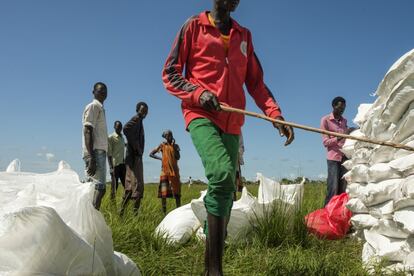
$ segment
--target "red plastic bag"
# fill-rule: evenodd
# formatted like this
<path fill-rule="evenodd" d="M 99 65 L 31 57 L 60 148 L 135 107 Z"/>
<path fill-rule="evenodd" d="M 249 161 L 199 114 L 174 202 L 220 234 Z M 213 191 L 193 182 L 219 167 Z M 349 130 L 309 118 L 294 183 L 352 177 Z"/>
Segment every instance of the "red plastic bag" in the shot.
<path fill-rule="evenodd" d="M 347 233 L 350 227 L 350 220 L 352 216 L 352 212 L 345 207 L 345 205 L 348 201 L 349 198 L 347 193 L 343 193 L 333 197 L 324 208 L 315 211 L 305 216 L 305 220 L 307 225 L 308 231 L 314 234 L 320 238 L 331 239 L 339 239 L 344 237 Z"/>

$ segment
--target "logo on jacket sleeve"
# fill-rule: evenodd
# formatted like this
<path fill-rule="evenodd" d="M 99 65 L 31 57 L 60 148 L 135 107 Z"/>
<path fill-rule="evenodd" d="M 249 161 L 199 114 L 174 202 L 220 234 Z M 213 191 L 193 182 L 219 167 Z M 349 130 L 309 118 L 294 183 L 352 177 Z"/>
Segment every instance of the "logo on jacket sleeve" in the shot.
<path fill-rule="evenodd" d="M 240 49 L 242 53 L 246 58 L 247 56 L 247 43 L 246 41 L 242 41 L 240 44 Z"/>

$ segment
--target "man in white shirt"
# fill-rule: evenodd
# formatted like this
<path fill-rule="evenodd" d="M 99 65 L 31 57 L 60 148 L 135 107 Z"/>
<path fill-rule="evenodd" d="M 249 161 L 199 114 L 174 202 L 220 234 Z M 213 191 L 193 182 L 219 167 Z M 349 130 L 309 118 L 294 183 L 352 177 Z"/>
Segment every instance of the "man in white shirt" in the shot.
<path fill-rule="evenodd" d="M 104 106 L 102 105 L 107 97 L 107 88 L 105 84 L 101 82 L 97 82 L 94 86 L 93 90 L 94 100 L 89 104 L 85 108 L 82 119 L 83 131 L 83 138 L 82 142 L 83 146 L 83 158 L 85 162 L 87 181 L 93 181 L 95 184 L 95 191 L 93 199 L 93 204 L 96 209 L 99 210 L 101 202 L 106 190 L 106 154 L 108 147 L 108 137 Z"/>
<path fill-rule="evenodd" d="M 115 199 L 116 192 L 118 188 L 118 181 L 120 180 L 123 186 L 125 187 L 125 178 L 126 174 L 125 159 L 125 141 L 122 135 L 122 129 L 123 127 L 121 121 L 115 121 L 114 126 L 114 131 L 108 138 L 108 149 L 107 153 L 108 157 L 108 163 L 110 168 L 111 180 L 111 199 Z"/>

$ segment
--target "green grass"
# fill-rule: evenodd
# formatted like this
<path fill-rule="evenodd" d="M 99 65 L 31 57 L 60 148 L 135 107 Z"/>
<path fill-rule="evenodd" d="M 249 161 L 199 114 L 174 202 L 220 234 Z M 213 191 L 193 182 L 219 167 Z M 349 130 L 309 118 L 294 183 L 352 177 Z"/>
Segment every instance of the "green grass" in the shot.
<path fill-rule="evenodd" d="M 304 215 L 322 206 L 325 193 L 325 185 L 305 185 L 305 191 L 303 207 L 295 212 L 283 212 L 283 206 L 277 206 L 268 212 L 264 218 L 256 222 L 253 230 L 241 244 L 230 244 L 226 246 L 223 265 L 225 275 L 368 275 L 362 267 L 361 256 L 362 244 L 348 238 L 335 241 L 320 240 L 307 234 L 303 221 Z M 132 215 L 132 202 L 122 220 L 118 215 L 123 189 L 119 189 L 117 196 L 116 207 L 106 195 L 102 208 L 105 218 L 113 233 L 114 249 L 126 254 L 137 263 L 143 275 L 203 275 L 204 244 L 194 237 L 183 246 L 178 247 L 169 245 L 162 239 L 154 236 L 154 230 L 163 218 L 160 201 L 157 197 L 157 185 L 145 185 L 145 194 L 138 217 Z M 207 187 L 202 185 L 193 185 L 189 188 L 183 184 L 182 191 L 182 203 L 187 204 L 191 199 L 199 197 L 199 192 Z M 257 195 L 258 186 L 252 185 L 247 188 L 253 195 Z M 172 210 L 175 204 L 174 200 L 168 200 L 168 210 Z"/>

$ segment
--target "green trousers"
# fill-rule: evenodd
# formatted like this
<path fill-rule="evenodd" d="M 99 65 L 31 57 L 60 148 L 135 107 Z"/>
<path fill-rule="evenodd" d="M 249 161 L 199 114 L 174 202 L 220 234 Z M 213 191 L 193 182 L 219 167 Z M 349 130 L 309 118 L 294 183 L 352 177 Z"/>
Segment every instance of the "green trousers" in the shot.
<path fill-rule="evenodd" d="M 205 170 L 205 174 L 208 181 L 208 190 L 204 202 L 207 212 L 218 217 L 229 217 L 233 202 L 233 194 L 235 190 L 235 184 L 236 166 L 238 157 L 239 141 L 239 135 L 225 134 L 215 125 L 210 120 L 203 118 L 192 120 L 188 127 L 192 140 L 201 159 Z"/>

